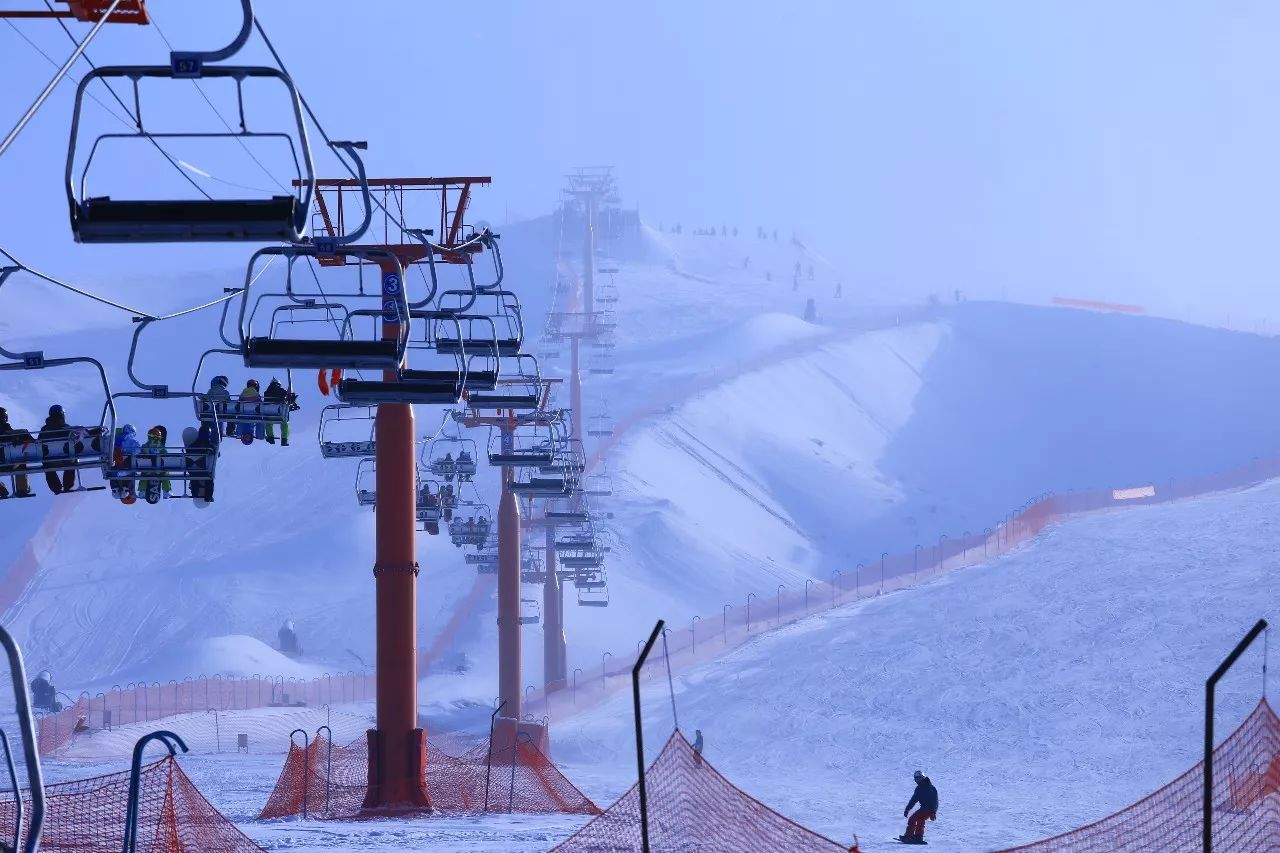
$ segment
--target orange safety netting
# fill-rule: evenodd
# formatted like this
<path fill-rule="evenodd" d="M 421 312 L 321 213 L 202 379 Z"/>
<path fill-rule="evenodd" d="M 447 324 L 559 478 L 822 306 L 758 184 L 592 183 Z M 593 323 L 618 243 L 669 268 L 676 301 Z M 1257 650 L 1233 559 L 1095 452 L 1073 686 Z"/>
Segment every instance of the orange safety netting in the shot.
<path fill-rule="evenodd" d="M 495 747 L 490 759 L 487 740 L 456 757 L 427 742 L 426 785 L 433 810 L 446 813 L 488 812 L 599 814 L 600 810 L 579 791 L 532 742 L 520 741 L 513 747 Z M 321 736 L 305 749 L 292 743 L 282 773 L 259 818 L 266 819 L 303 814 L 305 793 L 307 814 L 314 817 L 343 818 L 358 817 L 366 794 L 368 773 L 368 742 L 362 739 L 346 746 L 334 745 Z"/>
<path fill-rule="evenodd" d="M 1247 853 L 1280 850 L 1280 719 L 1264 699 L 1242 725 L 1214 750 L 1213 773 L 1213 841 L 1215 850 Z M 1190 851 L 1202 849 L 1204 775 L 1202 762 L 1163 788 L 1123 810 L 1088 826 L 1045 840 L 1003 851 L 1054 851 L 1058 853 L 1121 853 L 1128 851 Z"/>
<path fill-rule="evenodd" d="M 262 850 L 205 799 L 173 758 L 168 756 L 142 768 L 140 779 L 137 836 L 138 853 L 204 853 L 210 851 L 245 853 Z M 53 853 L 118 853 L 123 847 L 130 778 L 128 771 L 46 786 L 46 814 L 39 849 Z M 11 794 L 0 800 L 0 837 L 12 838 L 16 804 Z M 30 799 L 24 791 L 25 827 L 29 827 Z"/>
<path fill-rule="evenodd" d="M 373 674 L 351 672 L 325 675 L 309 679 L 286 678 L 278 676 L 254 676 L 239 678 L 216 676 L 172 680 L 166 683 L 132 683 L 93 695 L 85 692 L 58 712 L 44 715 L 36 721 L 41 756 L 53 755 L 82 735 L 142 721 L 155 721 L 182 714 L 240 710 L 268 707 L 299 708 L 364 701 L 374 698 L 376 678 Z"/>
<path fill-rule="evenodd" d="M 737 788 L 696 752 L 678 729 L 645 773 L 650 847 L 654 851 L 696 850 L 700 853 L 740 853 L 744 851 L 787 851 L 791 853 L 845 853 L 849 848 L 795 823 Z M 599 853 L 603 851 L 642 851 L 638 785 L 633 787 L 602 814 L 552 850 L 558 853 Z"/>

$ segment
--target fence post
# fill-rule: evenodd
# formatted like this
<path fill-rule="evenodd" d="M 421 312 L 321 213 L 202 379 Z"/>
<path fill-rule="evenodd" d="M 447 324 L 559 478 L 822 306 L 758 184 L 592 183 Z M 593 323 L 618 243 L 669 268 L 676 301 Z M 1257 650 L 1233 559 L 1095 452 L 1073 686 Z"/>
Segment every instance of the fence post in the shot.
<path fill-rule="evenodd" d="M 883 552 L 880 556 L 881 577 L 880 578 L 880 590 L 878 594 L 882 594 L 884 591 L 885 577 L 885 561 L 888 555 L 888 552 Z"/>
<path fill-rule="evenodd" d="M 1264 619 L 1260 619 L 1206 681 L 1203 809 L 1203 853 L 1212 853 L 1212 795 L 1213 773 L 1213 735 L 1215 688 L 1217 683 L 1226 673 L 1260 633 L 1267 629 L 1269 623 Z"/>
<path fill-rule="evenodd" d="M 648 825 L 648 808 L 645 767 L 639 680 L 640 672 L 657 638 L 664 628 L 664 621 L 659 619 L 645 645 L 641 655 L 634 666 L 632 674 L 638 773 L 638 789 L 640 804 L 640 816 L 643 853 L 650 853 L 650 847 Z"/>
<path fill-rule="evenodd" d="M 493 739 L 496 717 L 505 706 L 506 700 L 501 700 L 491 715 L 490 736 L 487 753 L 486 762 L 486 779 L 485 798 L 483 812 L 487 812 L 490 786 L 490 777 L 493 747 Z"/>

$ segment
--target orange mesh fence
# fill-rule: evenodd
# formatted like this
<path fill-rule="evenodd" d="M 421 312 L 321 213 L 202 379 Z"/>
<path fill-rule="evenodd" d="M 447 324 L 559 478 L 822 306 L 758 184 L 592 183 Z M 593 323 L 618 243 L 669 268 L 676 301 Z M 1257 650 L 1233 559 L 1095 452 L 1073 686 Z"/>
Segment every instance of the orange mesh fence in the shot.
<path fill-rule="evenodd" d="M 182 714 L 231 711 L 267 707 L 300 707 L 361 701 L 374 698 L 376 680 L 373 674 L 349 672 L 306 680 L 255 675 L 247 678 L 199 677 L 177 681 L 129 684 L 96 694 L 83 693 L 59 712 L 46 715 L 38 719 L 38 735 L 41 756 L 56 754 L 80 735 L 138 722 L 151 721 Z"/>
<path fill-rule="evenodd" d="M 1239 853 L 1280 850 L 1280 720 L 1264 699 L 1243 724 L 1214 750 L 1213 833 L 1214 849 Z M 1199 851 L 1203 832 L 1203 762 L 1152 795 L 1109 817 L 1082 828 L 1049 839 L 1003 851 L 1054 851 L 1058 853 L 1127 853 L 1131 851 Z"/>
<path fill-rule="evenodd" d="M 243 853 L 262 850 L 205 799 L 173 758 L 167 756 L 141 769 L 136 848 L 141 853 L 204 853 L 208 851 Z M 89 851 L 116 853 L 123 847 L 130 775 L 127 771 L 102 776 L 46 786 L 46 815 L 41 836 L 41 850 L 57 853 L 85 853 Z M 12 838 L 16 809 L 12 794 L 0 800 L 0 837 Z"/>
<path fill-rule="evenodd" d="M 598 815 L 600 810 L 560 772 L 550 760 L 530 742 L 520 740 L 515 747 L 496 747 L 490 757 L 486 740 L 459 755 L 450 755 L 428 742 L 425 775 L 432 809 L 445 813 L 511 812 Z M 304 749 L 292 744 L 279 779 L 259 818 L 268 819 L 303 814 L 304 808 L 309 816 L 331 818 L 358 817 L 367 791 L 368 745 L 363 739 L 342 747 L 321 737 Z"/>
<path fill-rule="evenodd" d="M 744 851 L 786 851 L 793 853 L 845 853 L 849 848 L 795 823 L 737 788 L 696 752 L 680 732 L 676 730 L 645 774 L 650 847 L 654 851 L 696 850 L 700 853 L 740 853 Z M 634 786 L 602 814 L 552 850 L 556 853 L 642 851 L 638 786 Z"/>

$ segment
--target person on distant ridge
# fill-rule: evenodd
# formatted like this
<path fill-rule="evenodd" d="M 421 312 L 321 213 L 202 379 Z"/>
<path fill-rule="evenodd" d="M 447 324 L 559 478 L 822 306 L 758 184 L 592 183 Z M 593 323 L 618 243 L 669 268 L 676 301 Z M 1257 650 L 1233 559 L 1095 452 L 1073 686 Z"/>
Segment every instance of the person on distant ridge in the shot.
<path fill-rule="evenodd" d="M 695 739 L 692 747 L 695 752 L 697 761 L 700 765 L 704 746 L 704 739 L 703 734 L 700 729 L 695 729 Z"/>
<path fill-rule="evenodd" d="M 909 818 L 905 835 L 899 836 L 899 842 L 911 844 L 924 844 L 925 820 L 935 820 L 939 803 L 938 793 L 931 780 L 917 769 L 913 774 L 916 785 L 915 790 L 902 815 L 906 818 L 914 805 L 919 804 L 919 809 Z"/>
<path fill-rule="evenodd" d="M 278 631 L 279 643 L 281 652 L 292 657 L 300 657 L 302 652 L 299 644 L 295 626 L 292 619 L 287 619 Z"/>

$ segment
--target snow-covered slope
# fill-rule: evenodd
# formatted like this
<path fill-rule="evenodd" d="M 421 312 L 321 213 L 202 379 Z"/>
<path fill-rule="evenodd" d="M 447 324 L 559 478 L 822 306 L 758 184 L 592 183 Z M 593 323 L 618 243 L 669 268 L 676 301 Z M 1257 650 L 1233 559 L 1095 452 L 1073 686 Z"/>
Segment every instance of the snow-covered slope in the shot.
<path fill-rule="evenodd" d="M 1272 614 L 1280 599 L 1280 584 L 1270 566 L 1276 547 L 1280 484 L 1270 483 L 1248 491 L 1067 521 L 1008 557 L 956 572 L 920 588 L 865 601 L 768 633 L 746 647 L 675 678 L 680 727 L 705 732 L 708 758 L 730 779 L 789 816 L 841 840 L 857 830 L 864 850 L 894 850 L 913 770 L 922 767 L 940 788 L 942 807 L 927 833 L 934 848 L 959 851 L 989 850 L 1052 835 L 1108 815 L 1176 777 L 1198 760 L 1201 748 L 1204 679 L 1258 617 Z M 607 704 L 557 726 L 556 753 L 561 766 L 591 793 L 616 795 L 634 780 L 630 695 L 619 695 Z M 1257 644 L 1218 687 L 1218 726 L 1224 736 L 1253 708 L 1263 691 L 1262 646 Z M 646 741 L 656 753 L 673 723 L 664 673 L 656 666 L 645 686 Z"/>
<path fill-rule="evenodd" d="M 850 286 L 837 299 L 831 270 L 803 246 L 748 237 L 705 237 L 644 230 L 642 251 L 620 258 L 617 374 L 588 379 L 586 416 L 606 390 L 622 430 L 606 461 L 615 481 L 610 610 L 570 607 L 568 633 L 574 664 L 598 662 L 601 651 L 628 649 L 659 613 L 680 621 L 783 583 L 792 585 L 943 533 L 979 529 L 1043 489 L 1181 476 L 1275 452 L 1273 399 L 1252 390 L 1280 365 L 1276 341 L 1156 321 L 1003 305 L 873 307 Z M 219 469 L 218 501 L 203 511 L 177 501 L 157 507 L 122 507 L 100 492 L 68 499 L 73 508 L 53 518 L 49 497 L 5 504 L 0 566 L 15 572 L 25 545 L 40 531 L 35 582 L 8 615 L 34 666 L 51 668 L 65 688 L 246 670 L 240 646 L 215 639 L 241 635 L 271 645 L 284 617 L 296 620 L 309 665 L 336 672 L 372 661 L 372 514 L 355 507 L 352 462 L 320 459 L 314 439 L 321 400 L 309 375 L 294 376 L 304 409 L 295 416 L 292 447 L 226 445 Z M 444 659 L 474 663 L 469 674 L 437 673 L 425 684 L 423 706 L 443 718 L 471 707 L 459 724 L 483 724 L 494 687 L 493 596 L 446 540 L 420 538 L 420 647 L 427 648 L 455 619 L 459 629 L 442 643 Z M 14 278 L 5 297 L 24 299 L 23 331 L 5 345 L 100 356 L 121 388 L 130 324 L 104 321 L 98 308 L 84 309 L 81 331 L 37 335 L 29 303 L 46 299 L 47 289 Z M 522 294 L 532 345 L 556 275 L 554 218 L 512 226 L 502 238 L 509 285 Z M 138 376 L 187 389 L 199 353 L 215 341 L 216 312 L 161 324 L 144 333 Z M 0 375 L 0 399 L 18 423 L 37 425 L 48 402 L 61 402 L 80 420 L 101 406 L 88 375 L 67 370 Z M 190 423 L 185 401 L 125 400 L 120 417 L 140 425 Z M 126 295 L 148 307 L 174 304 L 173 287 L 146 280 L 132 283 Z M 540 683 L 540 627 L 526 630 L 526 682 Z M 205 368 L 242 381 L 248 373 L 225 355 Z M 435 431 L 439 412 L 419 410 L 419 435 Z M 192 281 L 188 302 L 198 301 L 218 273 Z M 819 323 L 799 319 L 808 298 L 814 298 Z M 479 485 L 491 497 L 497 485 L 488 472 Z M 221 278 L 238 284 L 243 272 L 228 269 Z M 188 666 L 185 648 L 202 650 Z"/>

